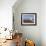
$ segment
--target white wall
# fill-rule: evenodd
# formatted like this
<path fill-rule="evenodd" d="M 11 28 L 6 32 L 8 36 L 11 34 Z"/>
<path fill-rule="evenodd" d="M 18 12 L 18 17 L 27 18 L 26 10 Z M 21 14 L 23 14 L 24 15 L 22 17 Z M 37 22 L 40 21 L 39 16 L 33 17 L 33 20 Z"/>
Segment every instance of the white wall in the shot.
<path fill-rule="evenodd" d="M 21 5 L 17 5 L 19 6 L 13 8 L 14 12 L 13 10 L 14 14 L 15 23 L 14 21 L 15 26 L 15 30 L 18 30 L 18 32 L 23 32 L 23 37 L 29 39 L 34 40 L 36 45 L 37 46 L 41 46 L 41 36 L 40 31 L 41 33 L 40 26 L 41 20 L 40 22 L 41 18 L 40 19 L 41 12 L 40 14 L 41 10 L 41 1 L 39 0 L 22 0 L 24 1 L 19 4 Z M 37 13 L 37 25 L 35 26 L 21 26 L 21 13 Z M 15 4 L 14 6 L 16 6 Z M 18 2 L 19 2 L 19 1 L 18 0 Z"/>
<path fill-rule="evenodd" d="M 14 4 L 17 0 L 0 0 L 0 28 L 2 27 L 4 28 L 5 27 L 8 28 L 9 30 L 11 30 L 13 25 L 12 24 L 13 23 L 12 16 L 14 14 L 12 13 L 12 8 Z M 3 31 L 0 29 L 0 32 L 1 34 L 0 34 L 1 37 L 0 38 L 5 38 L 5 34 L 7 36 L 9 35 L 10 36 L 10 32 L 9 31 L 5 32 L 4 30 L 3 33 L 1 33 Z M 9 37 L 6 37 L 9 38 Z M 5 32 L 5 33 L 4 32 Z"/>
<path fill-rule="evenodd" d="M 40 30 L 41 28 L 41 36 L 42 40 L 41 38 L 42 42 L 42 46 L 46 46 L 46 0 L 41 0 L 41 25 L 40 23 L 41 27 Z"/>
<path fill-rule="evenodd" d="M 0 0 L 0 27 L 8 27 L 6 28 L 12 29 L 12 7 L 16 1 L 17 0 Z"/>

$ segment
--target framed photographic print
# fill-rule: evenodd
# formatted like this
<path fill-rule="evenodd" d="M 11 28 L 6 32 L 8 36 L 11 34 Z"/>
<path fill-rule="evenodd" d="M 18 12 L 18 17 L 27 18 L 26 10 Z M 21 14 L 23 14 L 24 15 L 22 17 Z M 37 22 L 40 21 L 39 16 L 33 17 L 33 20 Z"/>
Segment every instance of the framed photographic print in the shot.
<path fill-rule="evenodd" d="M 21 25 L 37 25 L 37 13 L 21 13 Z"/>

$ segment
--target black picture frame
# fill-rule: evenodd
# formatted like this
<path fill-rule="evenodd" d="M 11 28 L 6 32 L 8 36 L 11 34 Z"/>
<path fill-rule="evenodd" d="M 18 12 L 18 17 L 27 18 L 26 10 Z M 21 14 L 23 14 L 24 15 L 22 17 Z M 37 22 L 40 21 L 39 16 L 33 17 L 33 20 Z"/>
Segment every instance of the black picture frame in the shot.
<path fill-rule="evenodd" d="M 21 13 L 21 25 L 24 25 L 31 26 L 29 25 L 33 26 L 37 25 L 37 13 Z"/>

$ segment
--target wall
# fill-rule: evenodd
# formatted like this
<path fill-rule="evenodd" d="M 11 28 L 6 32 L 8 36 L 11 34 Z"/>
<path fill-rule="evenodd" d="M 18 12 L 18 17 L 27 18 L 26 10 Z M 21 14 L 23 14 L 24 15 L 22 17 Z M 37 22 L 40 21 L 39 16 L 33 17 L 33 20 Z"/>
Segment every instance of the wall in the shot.
<path fill-rule="evenodd" d="M 8 27 L 6 28 L 12 29 L 12 7 L 16 1 L 17 0 L 0 0 L 0 27 Z"/>
<path fill-rule="evenodd" d="M 40 25 L 41 32 L 41 36 L 42 40 L 41 38 L 42 44 L 42 46 L 46 46 L 46 0 L 41 0 L 41 25 L 40 23 L 41 27 Z"/>
<path fill-rule="evenodd" d="M 7 29 L 7 32 L 3 31 L 4 29 L 2 31 L 1 27 L 5 28 L 3 27 L 5 27 L 9 29 L 10 30 L 11 30 L 13 25 L 11 24 L 13 23 L 12 18 L 12 14 L 13 16 L 12 11 L 12 7 L 16 1 L 17 0 L 0 0 L 0 31 L 1 35 L 0 33 L 0 38 L 5 38 L 5 34 L 6 36 L 10 35 L 10 33 Z M 9 38 L 8 36 L 7 38 Z M 2 32 L 2 33 L 1 34 L 1 32 Z"/>
<path fill-rule="evenodd" d="M 41 20 L 40 22 L 41 18 L 40 19 L 41 12 L 40 14 L 41 10 L 41 1 L 39 0 L 22 0 L 24 1 L 20 3 L 17 7 L 13 7 L 14 18 L 15 30 L 18 30 L 18 32 L 22 32 L 23 34 L 24 39 L 27 39 L 25 38 L 30 39 L 34 41 L 35 41 L 36 46 L 41 46 L 41 36 L 40 31 L 41 33 L 40 26 Z M 21 13 L 37 13 L 37 25 L 35 26 L 22 26 L 21 23 Z M 14 6 L 16 6 L 15 4 Z M 18 0 L 18 2 L 19 2 L 19 1 Z"/>

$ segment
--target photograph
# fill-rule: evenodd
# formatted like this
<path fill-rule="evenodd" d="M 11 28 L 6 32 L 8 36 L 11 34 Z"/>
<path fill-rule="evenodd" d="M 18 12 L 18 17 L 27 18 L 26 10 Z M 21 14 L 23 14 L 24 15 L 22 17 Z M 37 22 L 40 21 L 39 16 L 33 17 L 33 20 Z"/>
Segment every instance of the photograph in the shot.
<path fill-rule="evenodd" d="M 37 16 L 36 18 L 37 14 L 35 13 L 21 13 L 21 24 L 24 25 L 36 25 L 36 21 L 38 20 L 36 20 Z"/>

